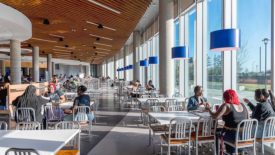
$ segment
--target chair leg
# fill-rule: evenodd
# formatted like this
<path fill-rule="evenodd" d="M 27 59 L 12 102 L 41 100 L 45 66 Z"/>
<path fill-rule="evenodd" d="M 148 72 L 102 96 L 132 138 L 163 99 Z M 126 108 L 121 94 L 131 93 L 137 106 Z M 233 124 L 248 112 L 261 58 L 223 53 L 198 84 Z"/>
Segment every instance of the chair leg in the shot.
<path fill-rule="evenodd" d="M 254 141 L 253 150 L 253 154 L 256 155 L 256 143 Z"/>
<path fill-rule="evenodd" d="M 198 145 L 198 141 L 197 139 L 195 143 L 196 149 L 195 147 L 196 151 L 196 155 L 198 155 L 198 148 L 199 150 Z"/>
<path fill-rule="evenodd" d="M 189 141 L 188 150 L 188 155 L 191 155 L 191 151 L 190 147 L 191 143 Z"/>
<path fill-rule="evenodd" d="M 238 155 L 238 148 L 236 146 L 235 150 L 235 154 Z"/>
<path fill-rule="evenodd" d="M 214 150 L 214 155 L 216 155 L 216 149 L 217 151 L 216 144 L 216 139 L 214 142 L 214 147 L 213 152 Z"/>
<path fill-rule="evenodd" d="M 170 145 L 168 145 L 168 148 L 167 155 L 170 155 Z"/>
<path fill-rule="evenodd" d="M 263 155 L 264 153 L 264 143 L 262 141 L 261 146 L 262 146 L 261 149 Z"/>

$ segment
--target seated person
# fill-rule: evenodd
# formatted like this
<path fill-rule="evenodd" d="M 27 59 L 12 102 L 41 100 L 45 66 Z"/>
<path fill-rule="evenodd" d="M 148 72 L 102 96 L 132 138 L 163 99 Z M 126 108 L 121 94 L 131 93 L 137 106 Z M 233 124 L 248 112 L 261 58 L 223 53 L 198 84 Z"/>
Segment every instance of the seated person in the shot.
<path fill-rule="evenodd" d="M 155 90 L 155 88 L 153 84 L 152 85 L 152 80 L 149 80 L 147 85 L 146 86 L 146 90 Z"/>
<path fill-rule="evenodd" d="M 4 78 L 4 84 L 1 88 L 0 86 L 0 105 L 2 108 L 3 110 L 3 107 L 7 108 L 6 105 L 6 100 L 8 92 L 8 88 L 10 84 L 10 81 L 8 77 L 6 75 Z"/>
<path fill-rule="evenodd" d="M 70 112 L 71 114 L 73 111 L 73 109 L 76 109 L 78 105 L 79 106 L 86 106 L 90 107 L 90 99 L 89 95 L 84 94 L 87 89 L 85 86 L 82 85 L 78 87 L 77 90 L 78 97 L 75 98 L 73 106 Z M 88 112 L 87 110 L 87 116 L 89 121 L 92 121 L 94 118 L 94 114 L 92 112 Z M 65 116 L 64 120 L 67 121 L 73 121 L 73 114 L 67 116 Z M 77 118 L 77 115 L 76 116 Z"/>
<path fill-rule="evenodd" d="M 64 93 L 60 90 L 56 90 L 56 88 L 55 84 L 51 83 L 50 85 L 49 83 L 48 90 L 49 91 L 44 94 L 45 97 L 49 97 L 51 102 L 58 102 L 62 103 L 65 102 L 65 98 Z"/>
<path fill-rule="evenodd" d="M 224 102 L 217 111 L 218 112 L 212 112 L 209 104 L 206 104 L 206 110 L 209 111 L 210 116 L 214 119 L 217 119 L 222 118 L 225 124 L 224 125 L 223 129 L 219 132 L 218 133 L 223 136 L 224 141 L 229 141 L 233 143 L 235 143 L 236 137 L 236 131 L 238 123 L 245 119 L 248 119 L 248 112 L 245 106 L 239 100 L 236 91 L 229 89 L 230 90 L 226 90 L 223 94 L 223 98 Z M 235 152 L 235 148 L 232 147 L 228 145 L 226 145 L 226 151 L 230 154 L 236 153 Z"/>
<path fill-rule="evenodd" d="M 275 116 L 275 112 L 273 110 L 271 105 L 268 100 L 269 96 L 270 96 L 268 90 L 266 89 L 256 89 L 255 92 L 255 99 L 258 103 L 257 102 L 256 106 L 250 102 L 247 98 L 244 98 L 244 102 L 247 103 L 248 107 L 252 110 L 252 116 L 250 117 L 257 119 L 258 121 L 258 128 L 256 137 L 258 138 L 262 138 L 263 134 L 264 122 L 267 118 L 274 116 Z"/>
<path fill-rule="evenodd" d="M 33 108 L 35 112 L 35 115 L 36 121 L 41 122 L 42 122 L 43 117 L 41 113 L 42 109 L 42 106 L 49 102 L 50 101 L 43 98 L 42 97 L 37 95 L 36 87 L 32 85 L 29 85 L 21 96 L 18 96 L 12 103 L 13 106 L 17 108 L 27 108 L 25 107 Z M 23 121 L 25 120 L 20 120 Z M 17 115 L 16 117 L 18 117 Z"/>
<path fill-rule="evenodd" d="M 203 96 L 203 90 L 201 86 L 196 86 L 194 89 L 194 91 L 195 95 L 191 97 L 190 97 L 188 102 L 187 109 L 188 111 L 193 110 L 199 110 L 197 109 L 201 106 L 205 106 L 205 104 L 207 101 L 208 100 L 204 97 Z"/>

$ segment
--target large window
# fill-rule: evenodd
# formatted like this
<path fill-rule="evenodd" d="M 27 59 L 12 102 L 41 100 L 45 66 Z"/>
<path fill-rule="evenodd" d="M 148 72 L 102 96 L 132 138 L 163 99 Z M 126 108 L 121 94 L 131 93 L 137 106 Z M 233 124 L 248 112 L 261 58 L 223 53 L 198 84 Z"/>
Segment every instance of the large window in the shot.
<path fill-rule="evenodd" d="M 271 66 L 270 62 L 271 54 L 270 45 L 271 45 L 270 41 L 267 41 L 266 47 L 263 41 L 264 38 L 271 39 L 271 0 L 237 0 L 237 26 L 241 31 L 241 49 L 237 53 L 237 88 L 239 92 L 240 97 L 247 97 L 254 100 L 254 90 L 258 88 L 266 88 L 270 89 L 271 85 Z"/>
<path fill-rule="evenodd" d="M 175 92 L 179 92 L 180 77 L 179 73 L 180 75 L 180 61 L 182 60 L 175 60 L 174 64 L 175 72 L 175 77 L 174 75 L 175 81 Z M 180 35 L 179 24 L 179 20 L 177 19 L 174 23 L 174 46 L 179 46 L 180 44 Z"/>
<path fill-rule="evenodd" d="M 220 103 L 222 92 L 223 87 L 222 62 L 222 57 L 221 53 L 214 52 L 210 50 L 210 33 L 213 31 L 218 30 L 222 28 L 222 0 L 208 0 L 207 3 L 207 51 L 208 49 L 207 56 L 207 93 L 208 99 L 210 103 Z"/>
<path fill-rule="evenodd" d="M 196 48 L 196 9 L 191 9 L 185 16 L 185 43 L 188 48 L 189 52 L 189 59 L 185 60 L 187 61 L 186 72 L 185 71 L 186 75 L 184 76 L 188 79 L 186 79 L 188 92 L 188 96 L 194 95 L 193 94 L 193 90 L 195 83 L 195 64 L 196 56 L 195 58 Z"/>

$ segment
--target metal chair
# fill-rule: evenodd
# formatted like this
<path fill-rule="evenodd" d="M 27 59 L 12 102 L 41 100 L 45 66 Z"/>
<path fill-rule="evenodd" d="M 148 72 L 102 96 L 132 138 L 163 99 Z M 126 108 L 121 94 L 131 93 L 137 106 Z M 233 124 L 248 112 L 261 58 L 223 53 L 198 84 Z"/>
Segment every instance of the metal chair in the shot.
<path fill-rule="evenodd" d="M 168 107 L 168 111 L 183 111 L 183 107 L 180 105 L 173 105 L 175 106 L 170 106 Z"/>
<path fill-rule="evenodd" d="M 156 97 L 160 98 L 164 98 L 167 97 L 167 96 L 163 94 L 160 94 Z"/>
<path fill-rule="evenodd" d="M 180 118 L 175 118 L 170 121 L 169 130 L 169 134 L 162 134 L 161 137 L 161 154 L 162 154 L 164 146 L 169 148 L 168 149 L 167 154 L 170 155 L 171 149 L 171 147 L 176 146 L 181 146 L 179 147 L 186 145 L 188 146 L 188 154 L 190 155 L 191 153 L 191 148 L 190 150 L 191 142 L 191 138 L 192 126 L 192 122 L 190 119 Z"/>
<path fill-rule="evenodd" d="M 141 95 L 140 99 L 141 98 L 151 98 L 151 95 Z"/>
<path fill-rule="evenodd" d="M 253 147 L 253 154 L 256 155 L 256 136 L 258 125 L 258 121 L 255 119 L 247 119 L 240 122 L 237 127 L 236 134 L 236 138 L 234 143 L 224 140 L 224 144 L 226 144 L 234 148 L 235 148 L 235 152 L 238 153 L 238 149 L 242 148 Z"/>
<path fill-rule="evenodd" d="M 61 122 L 60 122 L 56 124 L 55 123 L 55 128 L 56 130 L 61 129 L 59 130 L 70 129 L 80 129 L 80 124 L 78 122 L 72 121 L 63 121 Z"/>
<path fill-rule="evenodd" d="M 8 124 L 6 122 L 2 121 L 0 121 L 0 130 L 7 130 L 8 128 Z"/>
<path fill-rule="evenodd" d="M 65 94 L 65 97 L 67 101 L 73 101 L 76 96 L 77 95 L 73 93 L 71 94 Z"/>
<path fill-rule="evenodd" d="M 32 108 L 29 108 L 25 107 L 23 108 L 17 108 L 16 110 L 16 114 L 17 122 L 27 122 L 36 121 L 35 112 L 36 111 Z"/>
<path fill-rule="evenodd" d="M 41 128 L 40 123 L 38 122 L 19 122 L 18 124 L 17 122 L 16 129 L 17 130 L 40 130 Z"/>
<path fill-rule="evenodd" d="M 53 124 L 53 125 L 63 120 L 64 114 L 63 110 L 58 106 L 57 106 L 48 105 L 44 106 L 44 114 L 46 121 L 46 127 L 48 130 L 49 124 Z"/>
<path fill-rule="evenodd" d="M 161 106 L 151 106 L 149 110 L 151 112 L 164 112 L 165 111 L 165 107 Z"/>
<path fill-rule="evenodd" d="M 173 94 L 172 97 L 183 97 L 183 95 L 178 92 L 177 92 Z"/>
<path fill-rule="evenodd" d="M 149 107 L 154 106 L 158 106 L 159 104 L 159 100 L 157 99 L 149 99 L 147 100 L 146 101 L 146 105 Z"/>
<path fill-rule="evenodd" d="M 262 138 L 257 138 L 256 141 L 262 144 L 261 145 L 262 154 L 264 154 L 264 144 L 273 143 L 275 143 L 275 117 L 270 117 L 266 119 L 264 123 L 263 129 Z"/>
<path fill-rule="evenodd" d="M 39 154 L 36 150 L 32 149 L 15 148 L 12 148 L 8 149 L 5 153 L 5 155 L 39 155 Z"/>
<path fill-rule="evenodd" d="M 76 121 L 80 123 L 80 127 L 82 128 L 83 127 L 81 126 L 88 125 L 89 135 L 90 135 L 91 130 L 92 126 L 92 120 L 89 120 L 87 115 L 92 113 L 91 112 L 91 111 L 89 106 L 78 106 L 77 108 L 73 110 L 73 120 Z M 88 121 L 88 124 L 87 123 Z"/>
<path fill-rule="evenodd" d="M 192 139 L 195 140 L 196 148 L 196 155 L 198 155 L 198 151 L 199 149 L 198 145 L 201 144 L 210 143 L 214 143 L 214 149 L 213 151 L 215 155 L 216 155 L 216 140 L 215 140 L 217 124 L 217 120 L 215 120 L 211 118 L 200 118 L 200 119 L 197 124 L 196 129 L 196 134 L 194 135 L 192 135 Z"/>

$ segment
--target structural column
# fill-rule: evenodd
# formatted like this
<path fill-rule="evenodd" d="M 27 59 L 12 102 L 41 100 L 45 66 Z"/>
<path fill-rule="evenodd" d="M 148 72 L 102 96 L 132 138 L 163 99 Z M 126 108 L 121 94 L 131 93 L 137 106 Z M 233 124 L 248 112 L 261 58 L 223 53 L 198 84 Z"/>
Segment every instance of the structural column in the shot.
<path fill-rule="evenodd" d="M 33 67 L 32 72 L 33 82 L 39 82 L 39 74 L 40 76 L 39 69 L 39 48 L 38 46 L 34 46 L 33 48 L 32 59 L 32 69 Z"/>
<path fill-rule="evenodd" d="M 129 46 L 125 45 L 123 49 L 123 65 L 124 63 L 123 67 L 126 67 L 126 57 L 127 47 Z M 126 70 L 123 71 L 124 75 L 124 79 L 126 82 Z"/>
<path fill-rule="evenodd" d="M 55 62 L 52 62 L 52 75 L 56 75 L 55 64 Z"/>
<path fill-rule="evenodd" d="M 105 74 L 106 74 L 105 77 L 108 77 L 108 60 L 106 60 L 105 69 L 106 69 Z"/>
<path fill-rule="evenodd" d="M 52 54 L 48 54 L 47 57 L 47 63 L 48 77 L 48 81 L 50 81 L 52 77 Z"/>
<path fill-rule="evenodd" d="M 1 70 L 2 76 L 5 76 L 6 72 L 5 61 L 3 60 L 0 61 L 1 65 Z"/>
<path fill-rule="evenodd" d="M 138 31 L 134 31 L 133 34 L 133 79 L 134 81 L 139 80 L 139 59 L 138 61 L 139 56 L 138 53 L 139 55 L 139 50 L 140 40 L 141 36 L 140 38 L 140 32 Z"/>
<path fill-rule="evenodd" d="M 114 56 L 113 60 L 114 58 L 114 80 L 117 76 L 116 65 L 116 56 Z"/>
<path fill-rule="evenodd" d="M 26 75 L 30 75 L 30 68 L 28 66 L 26 69 L 25 67 Z"/>
<path fill-rule="evenodd" d="M 11 83 L 14 84 L 21 84 L 21 45 L 20 41 L 16 40 L 11 40 L 10 43 L 10 59 L 11 67 L 10 65 L 11 75 Z"/>
<path fill-rule="evenodd" d="M 86 65 L 86 75 L 84 76 L 90 76 L 91 75 L 90 70 L 90 64 Z"/>
<path fill-rule="evenodd" d="M 174 42 L 174 22 L 173 13 L 174 7 L 173 0 L 161 0 L 159 5 L 159 43 L 160 47 L 159 60 L 160 69 L 159 73 L 160 87 L 160 93 L 163 94 L 167 95 L 171 97 L 173 93 L 174 89 L 174 78 L 173 61 L 171 57 L 171 49 Z"/>

